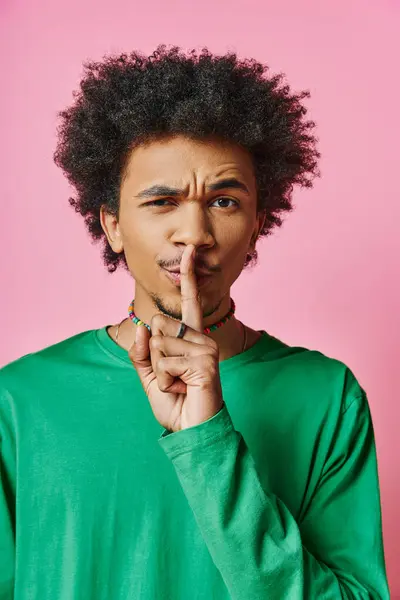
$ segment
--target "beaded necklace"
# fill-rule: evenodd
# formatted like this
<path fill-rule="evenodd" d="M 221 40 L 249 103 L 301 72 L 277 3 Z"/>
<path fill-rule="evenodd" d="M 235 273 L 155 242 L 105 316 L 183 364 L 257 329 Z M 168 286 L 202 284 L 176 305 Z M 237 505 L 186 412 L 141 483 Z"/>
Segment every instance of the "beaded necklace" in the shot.
<path fill-rule="evenodd" d="M 204 329 L 204 333 L 209 333 L 209 332 L 219 328 L 231 318 L 235 312 L 236 307 L 232 298 L 231 300 L 231 306 L 230 310 L 225 317 L 218 322 Z M 143 325 L 147 327 L 151 331 L 150 327 L 145 323 L 138 318 L 134 313 L 133 308 L 134 301 L 132 301 L 129 307 L 129 316 L 134 323 L 138 325 Z M 245 351 L 247 347 L 247 330 L 244 324 L 240 322 L 243 332 L 244 338 L 242 347 L 241 352 Z M 119 328 L 123 321 L 118 324 L 116 331 L 116 341 L 118 344 Z"/>
<path fill-rule="evenodd" d="M 230 319 L 231 319 L 235 312 L 236 308 L 235 304 L 233 299 L 231 297 L 231 306 L 229 311 L 221 320 L 210 326 L 204 328 L 203 333 L 207 334 L 221 327 Z M 142 325 L 146 326 L 149 331 L 152 331 L 149 325 L 145 323 L 136 316 L 134 312 L 134 301 L 133 299 L 128 309 L 129 316 L 133 322 L 137 325 Z"/>

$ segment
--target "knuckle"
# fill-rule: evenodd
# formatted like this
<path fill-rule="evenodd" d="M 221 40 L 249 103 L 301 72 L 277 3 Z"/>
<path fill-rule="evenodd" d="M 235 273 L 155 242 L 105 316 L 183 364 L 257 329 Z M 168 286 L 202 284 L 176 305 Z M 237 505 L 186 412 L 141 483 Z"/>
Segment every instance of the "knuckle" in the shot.
<path fill-rule="evenodd" d="M 210 354 L 206 354 L 202 356 L 202 362 L 203 368 L 207 369 L 209 371 L 215 371 L 216 362 L 214 356 Z"/>
<path fill-rule="evenodd" d="M 212 356 L 217 357 L 219 356 L 219 347 L 217 342 L 210 337 L 206 336 L 205 337 L 205 344 L 207 348 L 208 353 Z"/>
<path fill-rule="evenodd" d="M 151 322 L 151 327 L 152 331 L 155 330 L 159 330 L 162 328 L 164 321 L 165 317 L 161 313 L 157 313 L 152 317 Z"/>
<path fill-rule="evenodd" d="M 166 381 L 161 379 L 162 380 L 158 380 L 158 386 L 160 390 L 161 391 L 165 392 L 167 391 L 169 386 L 168 385 Z"/>
<path fill-rule="evenodd" d="M 159 349 L 162 347 L 163 340 L 163 336 L 159 335 L 155 334 L 157 335 L 152 335 L 152 336 L 149 341 L 149 344 L 152 350 Z"/>
<path fill-rule="evenodd" d="M 166 369 L 165 361 L 165 357 L 161 357 L 156 361 L 155 366 L 157 376 L 161 376 L 162 374 Z"/>
<path fill-rule="evenodd" d="M 211 338 L 208 339 L 210 339 L 210 343 L 209 346 L 213 356 L 219 356 L 219 347 L 216 341 Z"/>

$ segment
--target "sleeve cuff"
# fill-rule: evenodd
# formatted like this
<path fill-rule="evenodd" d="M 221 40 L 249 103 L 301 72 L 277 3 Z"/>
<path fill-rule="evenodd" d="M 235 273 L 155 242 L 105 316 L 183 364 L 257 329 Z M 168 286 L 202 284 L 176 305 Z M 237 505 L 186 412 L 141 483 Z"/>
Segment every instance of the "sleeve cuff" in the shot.
<path fill-rule="evenodd" d="M 174 458 L 180 454 L 190 451 L 199 446 L 203 446 L 219 440 L 234 430 L 233 422 L 225 404 L 216 414 L 206 421 L 194 426 L 174 432 L 169 432 L 166 428 L 158 439 L 159 444 L 170 458 Z"/>

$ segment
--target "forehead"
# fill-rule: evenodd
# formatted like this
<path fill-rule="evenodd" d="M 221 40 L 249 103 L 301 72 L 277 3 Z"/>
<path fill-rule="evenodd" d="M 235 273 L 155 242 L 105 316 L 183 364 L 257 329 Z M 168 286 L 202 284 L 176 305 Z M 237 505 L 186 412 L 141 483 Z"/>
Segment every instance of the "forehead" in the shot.
<path fill-rule="evenodd" d="M 177 182 L 189 177 L 210 180 L 229 173 L 239 174 L 249 182 L 253 177 L 253 167 L 250 155 L 246 150 L 235 144 L 213 140 L 195 140 L 180 136 L 148 142 L 137 147 L 132 151 L 126 166 L 125 179 L 134 179 L 138 184 L 155 180 Z"/>

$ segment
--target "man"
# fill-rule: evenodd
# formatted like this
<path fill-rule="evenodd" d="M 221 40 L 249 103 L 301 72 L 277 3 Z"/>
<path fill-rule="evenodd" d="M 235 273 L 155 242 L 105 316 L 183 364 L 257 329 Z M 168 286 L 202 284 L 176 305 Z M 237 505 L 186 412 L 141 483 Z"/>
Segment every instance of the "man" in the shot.
<path fill-rule="evenodd" d="M 263 330 L 254 330 L 237 320 L 229 288 L 256 256 L 256 241 L 281 223 L 280 214 L 291 209 L 292 185 L 311 186 L 319 155 L 301 101 L 308 94 L 291 95 L 287 86 L 279 87 L 280 77 L 266 78 L 266 68 L 254 61 L 239 61 L 234 54 L 219 57 L 160 46 L 150 58 L 134 53 L 89 64 L 73 105 L 62 113 L 55 159 L 77 191 L 70 204 L 83 216 L 93 239 L 103 240 L 103 260 L 111 273 L 121 264 L 135 279 L 135 295 L 126 318 L 114 325 L 86 331 L 6 365 L 0 372 L 1 412 L 0 599 L 35 600 L 247 600 L 389 598 L 382 542 L 380 498 L 373 428 L 365 392 L 347 366 L 316 351 L 289 346 Z"/>

